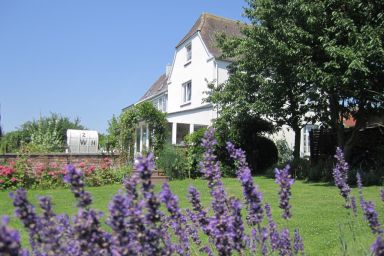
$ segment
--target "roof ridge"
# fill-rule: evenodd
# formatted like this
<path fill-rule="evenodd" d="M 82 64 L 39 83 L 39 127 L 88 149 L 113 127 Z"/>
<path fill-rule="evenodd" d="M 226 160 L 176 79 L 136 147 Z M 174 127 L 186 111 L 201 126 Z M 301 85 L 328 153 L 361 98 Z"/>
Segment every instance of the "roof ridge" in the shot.
<path fill-rule="evenodd" d="M 240 20 L 237 20 L 230 18 L 222 16 L 221 16 L 214 14 L 206 12 L 202 12 L 204 13 L 201 15 L 205 15 L 208 16 L 212 18 L 216 18 L 225 20 L 233 22 L 238 22 L 242 23 L 241 22 Z"/>

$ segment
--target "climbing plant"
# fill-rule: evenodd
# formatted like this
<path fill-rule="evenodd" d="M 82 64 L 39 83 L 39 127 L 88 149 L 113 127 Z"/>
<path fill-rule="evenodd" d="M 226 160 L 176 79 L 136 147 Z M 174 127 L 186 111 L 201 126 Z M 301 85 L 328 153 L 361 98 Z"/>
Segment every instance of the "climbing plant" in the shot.
<path fill-rule="evenodd" d="M 151 102 L 145 102 L 135 105 L 126 110 L 120 115 L 119 122 L 119 133 L 120 147 L 123 155 L 129 154 L 125 156 L 130 158 L 128 159 L 133 159 L 135 132 L 140 122 L 144 122 L 148 124 L 149 128 L 149 143 L 151 148 L 155 153 L 162 149 L 165 142 L 167 133 L 166 126 L 167 123 L 166 118 L 166 114 L 156 109 Z"/>

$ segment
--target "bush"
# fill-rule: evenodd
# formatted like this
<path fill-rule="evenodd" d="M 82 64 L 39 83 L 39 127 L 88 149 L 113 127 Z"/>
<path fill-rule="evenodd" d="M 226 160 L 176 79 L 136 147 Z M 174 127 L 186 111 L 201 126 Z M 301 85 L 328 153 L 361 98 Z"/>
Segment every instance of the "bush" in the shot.
<path fill-rule="evenodd" d="M 22 155 L 15 161 L 6 162 L 0 165 L 0 190 L 9 190 L 19 188 L 50 189 L 64 186 L 63 178 L 66 173 L 65 167 L 54 163 L 47 165 L 43 163 L 39 163 L 34 166 L 32 166 L 26 155 Z M 131 173 L 131 167 L 112 168 L 109 158 L 105 158 L 99 168 L 85 163 L 80 163 L 77 167 L 83 171 L 85 176 L 85 183 L 89 186 L 99 186 L 107 184 L 121 183 L 123 179 Z"/>
<path fill-rule="evenodd" d="M 290 165 L 291 165 L 291 172 L 294 178 L 301 180 L 307 179 L 309 175 L 308 176 L 308 171 L 310 168 L 310 163 L 308 159 L 300 158 L 299 159 L 293 160 Z"/>
<path fill-rule="evenodd" d="M 201 176 L 199 163 L 202 161 L 202 157 L 204 152 L 204 148 L 201 145 L 201 139 L 203 138 L 204 134 L 207 129 L 205 128 L 204 128 L 199 129 L 199 130 L 187 135 L 185 139 L 187 143 L 188 146 L 187 151 L 187 168 L 189 175 L 190 178 L 196 178 Z"/>
<path fill-rule="evenodd" d="M 280 139 L 275 142 L 278 152 L 278 165 L 283 165 L 288 163 L 292 161 L 293 157 L 293 152 L 285 139 Z"/>
<path fill-rule="evenodd" d="M 321 181 L 325 182 L 329 182 L 333 180 L 332 174 L 332 170 L 334 166 L 334 160 L 331 158 L 325 158 L 327 159 L 319 160 L 317 164 L 310 167 L 308 173 L 308 180 L 313 182 L 317 182 Z"/>
<path fill-rule="evenodd" d="M 268 138 L 262 137 L 257 137 L 255 141 L 255 145 L 253 145 L 253 148 L 249 148 L 247 152 L 247 159 L 253 171 L 253 174 L 259 174 L 265 172 L 267 168 L 272 166 L 277 163 L 278 159 L 278 151 L 276 146 L 274 142 Z"/>
<path fill-rule="evenodd" d="M 167 176 L 171 179 L 184 179 L 190 177 L 190 175 L 188 172 L 188 160 L 186 156 L 186 149 L 181 147 L 174 146 L 167 143 L 160 152 L 157 159 L 157 165 L 160 170 L 164 171 Z"/>

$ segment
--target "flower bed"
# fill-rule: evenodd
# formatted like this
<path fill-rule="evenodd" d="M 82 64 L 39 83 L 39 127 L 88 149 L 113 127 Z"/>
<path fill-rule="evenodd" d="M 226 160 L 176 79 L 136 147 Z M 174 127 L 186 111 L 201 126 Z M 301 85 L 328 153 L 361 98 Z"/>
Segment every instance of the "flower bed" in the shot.
<path fill-rule="evenodd" d="M 49 189 L 64 186 L 63 178 L 67 172 L 66 167 L 58 164 L 59 163 L 52 162 L 47 164 L 42 162 L 33 165 L 26 156 L 18 158 L 19 159 L 6 161 L 0 165 L 0 190 L 9 190 L 21 187 L 29 189 L 30 188 Z M 88 186 L 97 186 L 121 182 L 126 175 L 130 172 L 129 168 L 113 168 L 111 161 L 108 157 L 104 157 L 99 167 L 85 162 L 81 162 L 75 166 L 83 171 L 85 177 L 85 181 Z"/>

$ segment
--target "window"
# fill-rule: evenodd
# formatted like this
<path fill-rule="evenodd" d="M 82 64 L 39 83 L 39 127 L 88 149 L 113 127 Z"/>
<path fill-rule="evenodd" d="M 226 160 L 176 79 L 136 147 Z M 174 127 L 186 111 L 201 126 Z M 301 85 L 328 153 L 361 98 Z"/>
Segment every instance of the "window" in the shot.
<path fill-rule="evenodd" d="M 187 103 L 191 101 L 191 85 L 192 87 L 191 81 L 189 81 L 185 83 L 182 86 L 182 103 Z"/>
<path fill-rule="evenodd" d="M 304 145 L 303 151 L 304 155 L 310 155 L 310 131 L 318 128 L 317 125 L 306 125 L 303 129 L 303 147 Z"/>
<path fill-rule="evenodd" d="M 162 110 L 163 112 L 167 112 L 167 95 L 164 95 L 163 98 L 163 103 Z"/>
<path fill-rule="evenodd" d="M 160 97 L 155 99 L 154 101 L 153 99 L 153 105 L 159 110 L 163 112 L 166 112 L 167 108 L 167 95 L 164 95 Z"/>
<path fill-rule="evenodd" d="M 179 145 L 185 143 L 183 142 L 185 137 L 185 136 L 189 134 L 190 124 L 182 123 L 177 123 L 176 136 L 176 144 L 178 144 Z"/>
<path fill-rule="evenodd" d="M 186 60 L 187 62 L 191 60 L 192 58 L 192 47 L 191 43 L 185 46 L 186 52 Z"/>
<path fill-rule="evenodd" d="M 207 125 L 203 125 L 195 124 L 194 127 L 194 132 L 195 132 L 201 129 L 209 127 Z"/>

